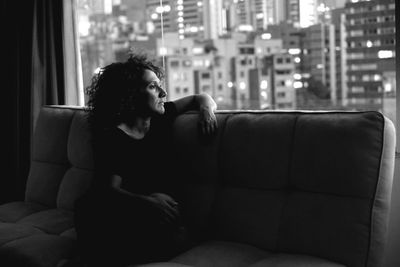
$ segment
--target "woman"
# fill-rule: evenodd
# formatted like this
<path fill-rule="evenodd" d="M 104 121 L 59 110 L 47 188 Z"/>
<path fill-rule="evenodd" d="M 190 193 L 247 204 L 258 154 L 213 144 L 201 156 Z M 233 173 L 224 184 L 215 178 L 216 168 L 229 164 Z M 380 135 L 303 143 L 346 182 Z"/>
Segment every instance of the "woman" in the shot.
<path fill-rule="evenodd" d="M 188 247 L 190 242 L 186 233 L 184 223 L 179 212 L 176 191 L 178 183 L 172 172 L 168 172 L 172 163 L 171 145 L 170 138 L 172 123 L 176 116 L 190 110 L 198 110 L 200 131 L 207 136 L 213 134 L 218 126 L 214 112 L 217 106 L 211 97 L 206 94 L 193 95 L 173 101 L 166 101 L 167 92 L 160 86 L 163 75 L 162 70 L 142 55 L 131 55 L 126 62 L 111 64 L 105 67 L 95 76 L 87 90 L 89 96 L 88 113 L 92 132 L 95 158 L 95 176 L 92 189 L 76 203 L 75 221 L 79 244 L 86 262 L 91 266 L 123 266 L 127 264 L 166 260 Z"/>

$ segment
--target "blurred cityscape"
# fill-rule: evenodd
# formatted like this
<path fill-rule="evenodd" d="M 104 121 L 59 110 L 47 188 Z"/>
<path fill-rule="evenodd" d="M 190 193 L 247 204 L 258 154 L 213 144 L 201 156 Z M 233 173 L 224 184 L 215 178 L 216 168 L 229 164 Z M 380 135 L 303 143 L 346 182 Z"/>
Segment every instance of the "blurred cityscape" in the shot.
<path fill-rule="evenodd" d="M 216 100 L 220 109 L 299 109 L 322 110 L 379 110 L 395 122 L 395 96 L 396 92 L 395 57 L 395 0 L 285 0 L 109 0 L 78 0 L 78 19 L 84 86 L 88 85 L 94 73 L 111 62 L 125 60 L 129 51 L 144 51 L 165 67 L 165 84 L 170 101 L 194 93 L 207 92 Z"/>

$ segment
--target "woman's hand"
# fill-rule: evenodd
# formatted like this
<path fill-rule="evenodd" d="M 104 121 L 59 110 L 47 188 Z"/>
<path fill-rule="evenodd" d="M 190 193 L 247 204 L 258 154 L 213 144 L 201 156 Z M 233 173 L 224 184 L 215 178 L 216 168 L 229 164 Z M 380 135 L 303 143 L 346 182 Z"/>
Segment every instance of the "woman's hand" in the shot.
<path fill-rule="evenodd" d="M 175 106 L 178 114 L 181 114 L 185 112 L 190 110 L 194 110 L 199 111 L 199 129 L 201 133 L 206 136 L 211 135 L 215 133 L 217 129 L 217 121 L 214 112 L 218 108 L 216 103 L 211 96 L 205 93 L 200 94 L 193 95 L 191 96 L 187 96 L 174 101 Z"/>
<path fill-rule="evenodd" d="M 207 135 L 211 135 L 215 133 L 218 127 L 216 117 L 212 108 L 208 107 L 201 107 L 199 111 L 199 127 L 202 134 Z"/>
<path fill-rule="evenodd" d="M 173 198 L 166 194 L 162 193 L 153 193 L 147 197 L 148 201 L 155 207 L 160 211 L 163 218 L 163 223 L 172 224 L 170 223 L 175 223 L 178 219 L 179 215 L 178 204 Z"/>

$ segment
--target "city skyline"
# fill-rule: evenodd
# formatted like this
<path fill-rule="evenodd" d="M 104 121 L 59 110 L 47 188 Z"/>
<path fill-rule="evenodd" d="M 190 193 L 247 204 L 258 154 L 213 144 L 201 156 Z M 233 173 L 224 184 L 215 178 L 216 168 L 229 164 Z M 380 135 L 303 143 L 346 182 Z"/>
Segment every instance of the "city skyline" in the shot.
<path fill-rule="evenodd" d="M 392 70 L 394 66 L 391 60 L 396 55 L 388 53 L 394 50 L 394 43 L 380 49 L 379 43 L 373 43 L 375 53 L 388 57 L 384 59 L 374 56 L 375 60 L 388 62 L 384 73 L 371 74 L 369 78 L 360 74 L 351 75 L 348 68 L 355 68 L 353 57 L 358 57 L 360 53 L 351 52 L 352 34 L 357 34 L 351 27 L 353 13 L 361 16 L 370 16 L 376 14 L 356 8 L 367 4 L 371 9 L 378 8 L 389 14 L 382 17 L 377 15 L 376 20 L 392 20 L 390 15 L 394 10 L 394 0 L 380 0 L 385 4 L 379 5 L 374 1 L 348 3 L 344 6 L 344 1 L 314 1 L 312 5 L 319 4 L 318 14 L 310 17 L 311 26 L 299 28 L 300 22 L 287 21 L 268 24 L 261 14 L 268 14 L 266 7 L 280 8 L 272 0 L 238 1 L 219 1 L 220 15 L 212 24 L 210 16 L 217 13 L 207 12 L 214 7 L 206 5 L 206 1 L 165 0 L 162 11 L 159 0 L 147 1 L 136 1 L 120 0 L 106 17 L 100 15 L 100 19 L 107 19 L 108 26 L 112 28 L 108 35 L 96 40 L 89 41 L 96 33 L 81 36 L 82 46 L 88 49 L 83 56 L 93 53 L 93 48 L 97 46 L 101 57 L 93 58 L 93 65 L 99 67 L 113 60 L 123 60 L 130 48 L 145 49 L 149 53 L 157 56 L 164 65 L 166 73 L 166 86 L 172 99 L 192 93 L 209 92 L 223 107 L 236 109 L 279 108 L 294 109 L 298 108 L 315 109 L 321 108 L 336 109 L 386 109 L 385 112 L 392 113 L 394 108 L 387 110 L 394 98 L 395 92 L 395 81 Z M 371 100 L 361 100 L 365 91 L 353 86 L 355 79 L 360 79 L 364 83 L 369 79 L 376 79 L 375 84 L 380 84 Z M 390 42 L 394 32 L 388 33 L 395 25 L 388 21 L 386 25 L 373 30 L 373 24 L 366 23 L 363 31 L 386 31 Z M 87 20 L 91 22 L 91 31 L 104 31 L 104 21 L 96 25 L 99 15 L 90 15 Z M 161 38 L 160 25 L 161 13 L 164 20 L 163 39 Z M 236 13 L 229 11 L 229 4 L 236 3 Z M 248 28 L 249 24 L 239 24 L 252 22 L 254 27 Z M 266 61 L 273 66 L 265 69 Z M 96 46 L 88 45 L 92 42 L 98 42 Z M 329 5 L 332 7 L 343 6 L 332 10 Z M 139 6 L 144 12 L 138 12 Z M 85 75 L 90 78 L 90 71 Z M 236 14 L 239 18 L 231 18 Z M 103 10 L 110 12 L 108 7 Z M 210 25 L 215 26 L 212 31 Z"/>

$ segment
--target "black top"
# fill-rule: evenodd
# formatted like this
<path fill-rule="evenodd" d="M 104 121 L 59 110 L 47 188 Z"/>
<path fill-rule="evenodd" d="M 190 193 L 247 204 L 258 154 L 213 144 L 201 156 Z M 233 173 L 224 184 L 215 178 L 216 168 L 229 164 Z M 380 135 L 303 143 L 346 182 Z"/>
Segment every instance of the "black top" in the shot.
<path fill-rule="evenodd" d="M 97 188 L 105 188 L 110 187 L 110 175 L 116 174 L 122 177 L 122 188 L 133 193 L 142 194 L 148 194 L 156 192 L 161 192 L 173 195 L 173 177 L 167 173 L 171 165 L 173 157 L 171 147 L 171 143 L 172 123 L 177 115 L 177 111 L 173 102 L 166 102 L 164 106 L 165 108 L 165 114 L 152 117 L 149 131 L 143 139 L 138 140 L 131 137 L 117 127 L 111 128 L 97 134 L 95 145 L 95 162 L 96 172 L 95 183 L 97 183 Z"/>

